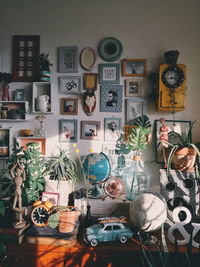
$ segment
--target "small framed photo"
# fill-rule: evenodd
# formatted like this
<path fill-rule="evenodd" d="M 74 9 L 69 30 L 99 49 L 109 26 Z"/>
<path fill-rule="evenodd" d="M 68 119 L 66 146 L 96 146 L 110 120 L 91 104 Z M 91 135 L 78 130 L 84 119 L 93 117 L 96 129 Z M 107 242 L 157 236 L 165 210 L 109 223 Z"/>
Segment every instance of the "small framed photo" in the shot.
<path fill-rule="evenodd" d="M 25 89 L 16 89 L 14 93 L 14 100 L 17 101 L 24 101 L 25 99 Z"/>
<path fill-rule="evenodd" d="M 59 92 L 62 94 L 80 94 L 81 92 L 81 77 L 79 76 L 67 76 L 63 77 L 59 77 Z"/>
<path fill-rule="evenodd" d="M 122 62 L 122 76 L 135 77 L 145 76 L 146 74 L 146 59 L 123 59 Z"/>
<path fill-rule="evenodd" d="M 100 121 L 81 121 L 81 139 L 98 140 L 100 137 Z"/>
<path fill-rule="evenodd" d="M 77 140 L 77 120 L 68 120 L 62 119 L 59 121 L 60 125 L 60 131 L 59 136 L 60 142 L 76 142 Z"/>
<path fill-rule="evenodd" d="M 42 201 L 49 201 L 55 206 L 57 206 L 59 202 L 59 195 L 60 195 L 59 193 L 49 192 L 43 192 L 42 195 Z"/>
<path fill-rule="evenodd" d="M 77 73 L 78 71 L 78 46 L 68 46 L 64 47 L 59 47 L 58 50 L 58 72 L 61 73 Z"/>
<path fill-rule="evenodd" d="M 83 76 L 83 86 L 84 84 L 83 89 L 86 90 L 97 90 L 97 80 L 98 74 L 96 73 L 84 73 Z"/>
<path fill-rule="evenodd" d="M 131 133 L 133 128 L 135 128 L 135 126 L 131 125 L 124 125 L 124 141 L 127 142 L 128 141 L 128 137 Z"/>
<path fill-rule="evenodd" d="M 106 83 L 118 84 L 120 81 L 120 64 L 115 63 L 111 64 L 107 63 L 109 64 L 99 64 L 99 83 L 102 84 Z"/>
<path fill-rule="evenodd" d="M 60 101 L 60 114 L 63 115 L 77 115 L 78 113 L 78 98 L 61 98 Z"/>
<path fill-rule="evenodd" d="M 100 111 L 105 112 L 121 112 L 122 110 L 122 98 L 123 98 L 122 94 L 123 90 L 123 86 L 121 85 L 111 85 L 107 84 L 101 86 L 100 97 L 101 102 L 100 103 Z"/>
<path fill-rule="evenodd" d="M 104 140 L 107 141 L 116 141 L 118 140 L 120 136 L 121 124 L 121 118 L 105 118 L 104 121 Z"/>
<path fill-rule="evenodd" d="M 131 78 L 133 79 L 126 79 L 125 82 L 125 96 L 128 97 L 140 97 L 141 95 L 141 79 Z"/>
<path fill-rule="evenodd" d="M 137 97 L 133 98 L 130 98 L 126 99 L 126 123 L 130 125 L 134 123 L 133 122 L 136 117 L 144 115 L 146 112 L 146 99 L 141 98 Z"/>

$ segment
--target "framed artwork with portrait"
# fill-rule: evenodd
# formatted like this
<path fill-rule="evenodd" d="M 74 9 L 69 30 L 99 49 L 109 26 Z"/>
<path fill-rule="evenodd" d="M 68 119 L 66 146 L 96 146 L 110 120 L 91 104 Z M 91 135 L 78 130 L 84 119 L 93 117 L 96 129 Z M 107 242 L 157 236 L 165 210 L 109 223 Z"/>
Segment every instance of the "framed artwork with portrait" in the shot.
<path fill-rule="evenodd" d="M 121 85 L 116 85 L 104 84 L 106 85 L 101 85 L 100 96 L 101 101 L 100 104 L 100 111 L 103 112 L 121 112 L 122 110 L 122 98 L 123 86 Z"/>
<path fill-rule="evenodd" d="M 119 139 L 121 130 L 121 118 L 105 118 L 104 121 L 104 140 L 107 141 L 111 141 L 115 142 Z"/>
<path fill-rule="evenodd" d="M 81 92 L 81 77 L 79 76 L 62 76 L 64 77 L 59 77 L 59 93 L 64 94 L 80 94 Z"/>
<path fill-rule="evenodd" d="M 78 71 L 78 46 L 67 46 L 63 47 L 59 47 L 58 50 L 58 72 L 61 73 L 77 73 Z"/>
<path fill-rule="evenodd" d="M 61 98 L 60 101 L 60 114 L 63 115 L 77 115 L 78 113 L 78 98 Z"/>
<path fill-rule="evenodd" d="M 75 120 L 61 119 L 59 122 L 59 127 L 60 129 L 59 134 L 59 138 L 60 142 L 76 142 L 77 140 L 77 120 Z"/>
<path fill-rule="evenodd" d="M 130 98 L 126 99 L 126 124 L 131 125 L 136 117 L 144 115 L 146 112 L 146 99 L 138 97 L 133 97 L 135 98 Z"/>
<path fill-rule="evenodd" d="M 109 83 L 114 84 L 118 84 L 120 81 L 120 64 L 115 63 L 111 64 L 107 63 L 108 64 L 99 64 L 99 83 L 102 84 Z"/>
<path fill-rule="evenodd" d="M 122 76 L 135 77 L 145 76 L 146 74 L 146 59 L 123 59 L 122 62 Z"/>
<path fill-rule="evenodd" d="M 81 121 L 81 139 L 96 140 L 98 140 L 100 137 L 100 126 L 101 122 L 99 121 Z"/>
<path fill-rule="evenodd" d="M 25 99 L 25 89 L 16 89 L 14 93 L 14 100 L 17 101 L 24 101 Z"/>
<path fill-rule="evenodd" d="M 128 97 L 140 97 L 141 95 L 141 83 L 142 83 L 141 79 L 131 78 L 133 79 L 126 79 L 125 82 L 125 96 Z"/>

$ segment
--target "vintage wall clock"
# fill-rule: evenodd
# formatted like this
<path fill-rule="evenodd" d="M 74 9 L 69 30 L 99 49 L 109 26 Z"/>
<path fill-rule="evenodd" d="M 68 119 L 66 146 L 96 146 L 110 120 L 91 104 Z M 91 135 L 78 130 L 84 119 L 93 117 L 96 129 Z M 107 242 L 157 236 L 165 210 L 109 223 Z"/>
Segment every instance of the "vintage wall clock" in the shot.
<path fill-rule="evenodd" d="M 173 65 L 165 64 L 161 64 L 159 70 L 159 78 L 158 89 L 157 108 L 158 110 L 167 111 L 180 111 L 185 109 L 185 104 L 186 88 L 187 90 L 186 83 L 186 66 L 183 64 L 177 64 Z"/>
<path fill-rule="evenodd" d="M 35 224 L 37 226 L 44 226 L 48 225 L 48 222 L 50 211 L 53 206 L 53 204 L 51 202 L 47 201 L 43 202 L 41 201 L 37 201 L 33 203 L 33 209 L 31 213 L 31 219 L 34 225 Z"/>

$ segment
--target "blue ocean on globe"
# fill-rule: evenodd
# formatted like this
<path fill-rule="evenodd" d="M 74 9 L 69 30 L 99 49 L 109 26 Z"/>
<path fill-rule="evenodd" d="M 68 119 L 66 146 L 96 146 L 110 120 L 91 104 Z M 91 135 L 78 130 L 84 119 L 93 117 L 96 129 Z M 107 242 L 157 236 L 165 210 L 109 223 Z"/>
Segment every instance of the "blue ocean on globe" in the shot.
<path fill-rule="evenodd" d="M 111 168 L 109 160 L 105 154 L 101 152 L 102 153 L 91 153 L 85 156 L 84 160 L 83 161 L 83 167 L 85 174 L 87 180 L 91 183 L 102 183 L 110 174 Z"/>

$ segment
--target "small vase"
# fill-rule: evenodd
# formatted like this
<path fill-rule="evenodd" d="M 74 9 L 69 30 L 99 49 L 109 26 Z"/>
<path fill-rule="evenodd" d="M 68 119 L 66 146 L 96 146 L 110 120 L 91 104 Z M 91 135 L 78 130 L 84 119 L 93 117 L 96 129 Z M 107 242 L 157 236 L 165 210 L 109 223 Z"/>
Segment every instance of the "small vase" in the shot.
<path fill-rule="evenodd" d="M 146 166 L 145 165 L 143 160 L 142 160 L 140 155 L 137 155 L 133 157 L 133 162 L 131 166 L 125 170 L 123 177 L 124 182 L 125 186 L 125 195 L 128 200 L 132 200 L 136 198 L 139 195 L 149 191 L 150 183 L 150 176 Z"/>

